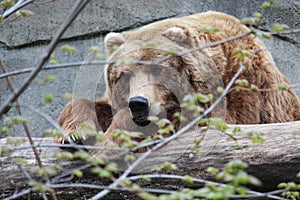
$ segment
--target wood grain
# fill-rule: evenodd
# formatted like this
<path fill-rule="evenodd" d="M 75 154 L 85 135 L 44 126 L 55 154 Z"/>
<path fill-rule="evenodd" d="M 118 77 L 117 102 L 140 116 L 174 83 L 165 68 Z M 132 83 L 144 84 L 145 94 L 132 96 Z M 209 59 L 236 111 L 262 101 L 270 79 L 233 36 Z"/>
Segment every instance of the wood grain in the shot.
<path fill-rule="evenodd" d="M 146 173 L 151 173 L 154 166 L 159 165 L 167 161 L 177 164 L 179 171 L 175 173 L 183 175 L 188 174 L 195 177 L 212 179 L 211 175 L 206 173 L 205 169 L 210 166 L 220 169 L 224 168 L 225 164 L 233 160 L 239 159 L 245 162 L 249 165 L 248 172 L 263 181 L 263 188 L 268 189 L 274 188 L 280 181 L 297 181 L 296 175 L 300 170 L 300 121 L 277 124 L 251 125 L 239 125 L 241 132 L 233 136 L 238 140 L 238 145 L 242 145 L 243 149 L 237 149 L 233 147 L 237 144 L 234 140 L 229 140 L 227 135 L 216 130 L 212 129 L 205 130 L 205 128 L 191 131 L 183 135 L 152 154 L 133 171 L 133 174 Z M 23 168 L 34 178 L 38 179 L 37 176 L 31 173 L 37 164 L 31 148 L 26 148 L 14 151 L 8 156 L 4 156 L 0 158 L 0 187 L 2 191 L 9 190 L 13 191 L 17 188 L 24 188 L 28 179 L 14 160 L 17 158 L 22 158 L 26 159 L 27 163 Z M 82 161 L 59 161 L 52 157 L 63 151 L 58 148 L 52 147 L 37 147 L 44 166 L 57 165 L 63 166 L 65 171 L 84 164 Z M 15 145 L 7 145 L 7 137 L 0 140 L 1 149 L 9 147 L 12 148 L 25 146 L 29 144 L 26 138 L 12 138 L 15 140 L 25 140 L 26 142 Z M 44 138 L 33 138 L 35 144 L 53 144 L 55 140 L 49 136 Z M 249 137 L 249 133 L 255 134 L 259 134 L 264 141 L 262 144 L 257 143 L 253 143 Z M 196 137 L 200 139 L 200 148 L 201 154 L 197 156 L 194 149 L 191 148 Z M 85 182 L 89 182 L 98 179 L 94 176 L 86 176 Z M 125 169 L 129 164 L 118 162 L 121 169 Z M 229 125 L 229 131 L 234 129 L 238 125 Z M 134 155 L 139 156 L 139 154 Z"/>

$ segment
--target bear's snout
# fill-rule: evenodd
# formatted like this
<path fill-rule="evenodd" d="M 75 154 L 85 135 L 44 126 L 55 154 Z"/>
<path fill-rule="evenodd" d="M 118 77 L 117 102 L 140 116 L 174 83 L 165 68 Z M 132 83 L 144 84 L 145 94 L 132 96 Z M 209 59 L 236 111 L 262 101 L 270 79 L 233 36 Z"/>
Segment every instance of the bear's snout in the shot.
<path fill-rule="evenodd" d="M 132 97 L 129 99 L 129 103 L 128 105 L 132 115 L 133 120 L 137 125 L 141 126 L 145 126 L 149 124 L 150 122 L 147 118 L 149 114 L 149 107 L 148 100 L 145 98 L 141 96 L 134 96 L 136 97 Z"/>

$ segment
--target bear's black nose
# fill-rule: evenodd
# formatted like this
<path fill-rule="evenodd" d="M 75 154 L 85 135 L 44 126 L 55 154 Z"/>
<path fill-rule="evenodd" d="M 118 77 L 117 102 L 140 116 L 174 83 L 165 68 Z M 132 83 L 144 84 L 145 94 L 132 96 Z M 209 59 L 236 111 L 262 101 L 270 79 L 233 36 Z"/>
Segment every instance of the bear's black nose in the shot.
<path fill-rule="evenodd" d="M 129 103 L 128 105 L 130 109 L 132 114 L 133 120 L 136 124 L 141 126 L 145 126 L 149 124 L 149 122 L 147 119 L 149 112 L 148 104 L 148 100 L 145 98 L 141 96 L 134 96 L 136 97 L 132 97 L 129 99 Z"/>

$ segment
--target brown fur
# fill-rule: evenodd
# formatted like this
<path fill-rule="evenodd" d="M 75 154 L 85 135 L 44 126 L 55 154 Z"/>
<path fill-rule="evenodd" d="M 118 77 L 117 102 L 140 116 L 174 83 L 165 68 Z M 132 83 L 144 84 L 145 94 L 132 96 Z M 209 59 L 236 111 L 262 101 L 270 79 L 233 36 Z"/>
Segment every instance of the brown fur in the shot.
<path fill-rule="evenodd" d="M 59 119 L 59 123 L 69 135 L 82 122 L 88 122 L 99 130 L 106 130 L 111 121 L 111 107 L 117 112 L 125 112 L 121 115 L 117 114 L 107 132 L 107 137 L 115 128 L 134 129 L 130 117 L 130 113 L 126 108 L 128 104 L 128 98 L 137 93 L 149 97 L 152 105 L 161 104 L 167 118 L 171 118 L 168 113 L 173 109 L 177 109 L 176 105 L 182 96 L 192 90 L 197 93 L 213 93 L 217 86 L 226 86 L 238 70 L 240 59 L 232 53 L 235 48 L 254 52 L 255 56 L 245 63 L 245 68 L 239 78 L 248 80 L 249 84 L 254 84 L 261 89 L 276 89 L 280 83 L 288 86 L 288 91 L 255 92 L 251 91 L 231 92 L 227 94 L 224 117 L 227 123 L 242 124 L 276 123 L 300 120 L 300 103 L 298 98 L 291 88 L 287 78 L 278 71 L 271 56 L 261 41 L 253 35 L 249 35 L 242 38 L 181 56 L 175 56 L 158 64 L 164 69 L 168 69 L 167 73 L 162 72 L 162 80 L 154 80 L 151 72 L 145 75 L 144 71 L 154 66 L 144 66 L 132 63 L 124 64 L 111 64 L 106 67 L 106 77 L 107 89 L 104 97 L 105 101 L 96 102 L 96 111 L 92 102 L 85 100 L 76 100 L 66 106 Z M 108 56 L 110 61 L 129 60 L 153 61 L 169 55 L 164 49 L 173 49 L 179 52 L 184 50 L 220 40 L 243 33 L 250 32 L 248 28 L 231 16 L 216 12 L 206 12 L 185 17 L 163 20 L 143 27 L 137 30 L 120 33 L 107 34 L 105 41 Z M 220 30 L 215 33 L 207 33 L 200 30 L 204 26 L 211 26 Z M 136 78 L 127 78 L 133 71 L 140 75 Z M 120 45 L 119 49 L 114 52 L 113 45 Z M 171 97 L 171 93 L 175 91 L 176 97 Z M 152 78 L 157 84 L 152 84 Z"/>

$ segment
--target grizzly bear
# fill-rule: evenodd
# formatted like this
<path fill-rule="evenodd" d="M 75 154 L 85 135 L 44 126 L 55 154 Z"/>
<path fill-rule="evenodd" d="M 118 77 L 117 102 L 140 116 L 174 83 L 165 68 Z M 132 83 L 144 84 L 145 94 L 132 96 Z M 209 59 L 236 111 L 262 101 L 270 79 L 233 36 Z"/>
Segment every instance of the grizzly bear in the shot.
<path fill-rule="evenodd" d="M 109 64 L 105 67 L 106 91 L 105 95 L 96 102 L 92 102 L 85 99 L 76 99 L 70 102 L 63 110 L 58 120 L 59 124 L 68 135 L 80 128 L 81 123 L 86 122 L 95 127 L 97 131 L 103 131 L 110 140 L 112 131 L 119 128 L 131 131 L 146 131 L 145 135 L 150 135 L 157 131 L 151 124 L 148 117 L 155 116 L 168 119 L 176 124 L 174 112 L 185 112 L 181 107 L 182 100 L 188 93 L 207 94 L 211 93 L 215 95 L 215 99 L 218 95 L 217 88 L 226 86 L 239 69 L 240 65 L 244 65 L 244 69 L 237 79 L 247 80 L 249 84 L 255 85 L 259 90 L 241 89 L 238 93 L 235 89 L 230 90 L 220 107 L 208 117 L 212 116 L 221 117 L 229 124 L 253 124 L 276 123 L 300 120 L 300 103 L 298 98 L 291 88 L 287 79 L 275 66 L 273 59 L 262 42 L 254 34 L 246 34 L 251 31 L 238 20 L 233 17 L 223 13 L 209 11 L 180 18 L 167 19 L 144 26 L 136 30 L 119 33 L 110 33 L 106 36 L 104 41 Z M 243 33 L 245 36 L 227 41 L 220 44 L 211 45 L 205 48 L 187 52 L 188 50 L 229 38 Z M 247 51 L 251 56 L 244 58 L 238 56 L 236 52 L 240 50 Z M 286 91 L 277 90 L 279 85 L 285 85 Z M 66 138 L 59 138 L 59 142 L 66 142 Z M 207 31 L 211 28 L 215 31 Z"/>

